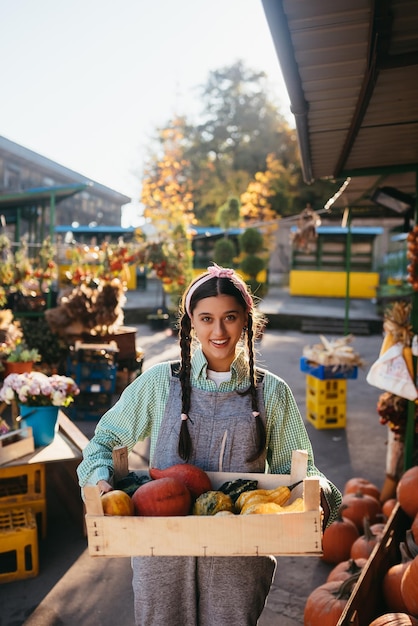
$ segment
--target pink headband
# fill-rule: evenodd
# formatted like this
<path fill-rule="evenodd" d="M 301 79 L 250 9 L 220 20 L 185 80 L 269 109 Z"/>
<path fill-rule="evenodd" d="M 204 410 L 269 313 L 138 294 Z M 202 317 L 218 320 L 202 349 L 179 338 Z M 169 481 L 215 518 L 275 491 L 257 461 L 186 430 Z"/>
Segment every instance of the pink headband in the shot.
<path fill-rule="evenodd" d="M 191 299 L 196 289 L 212 278 L 229 278 L 234 285 L 242 294 L 247 306 L 248 311 L 252 309 L 254 303 L 252 298 L 247 289 L 246 285 L 234 271 L 233 269 L 225 268 L 221 267 L 216 264 L 206 269 L 208 273 L 197 279 L 190 287 L 185 299 L 185 309 L 190 318 L 191 317 L 190 306 Z"/>

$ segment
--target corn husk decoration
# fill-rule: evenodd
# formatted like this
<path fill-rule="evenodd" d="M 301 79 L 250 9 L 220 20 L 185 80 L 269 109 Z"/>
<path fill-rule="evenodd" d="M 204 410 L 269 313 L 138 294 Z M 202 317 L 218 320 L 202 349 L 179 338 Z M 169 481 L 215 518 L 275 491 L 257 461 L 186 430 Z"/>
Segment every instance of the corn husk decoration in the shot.
<path fill-rule="evenodd" d="M 413 334 L 412 326 L 410 323 L 410 318 L 412 306 L 411 302 L 401 301 L 397 301 L 386 308 L 384 315 L 384 320 L 383 324 L 384 336 L 380 352 L 380 357 L 390 348 L 397 343 L 403 344 L 403 356 L 408 368 L 411 378 L 414 378 L 414 371 L 411 345 Z"/>
<path fill-rule="evenodd" d="M 346 336 L 332 340 L 328 340 L 325 336 L 320 335 L 321 343 L 312 346 L 308 346 L 303 349 L 303 356 L 310 361 L 326 366 L 344 367 L 349 368 L 356 366 L 363 366 L 364 362 L 359 355 L 350 344 L 355 336 L 351 334 Z"/>

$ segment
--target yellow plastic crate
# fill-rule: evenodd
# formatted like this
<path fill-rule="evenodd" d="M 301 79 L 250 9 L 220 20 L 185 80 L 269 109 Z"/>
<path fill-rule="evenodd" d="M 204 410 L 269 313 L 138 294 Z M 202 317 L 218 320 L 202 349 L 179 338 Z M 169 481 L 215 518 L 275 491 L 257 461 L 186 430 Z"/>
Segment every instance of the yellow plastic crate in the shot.
<path fill-rule="evenodd" d="M 29 508 L 23 508 L 19 509 L 6 509 L 0 510 L 0 584 L 37 576 L 39 572 L 38 535 L 36 521 L 34 515 Z"/>
<path fill-rule="evenodd" d="M 317 404 L 340 403 L 346 402 L 347 392 L 347 380 L 341 379 L 327 379 L 323 380 L 310 375 L 306 375 L 306 399 L 315 401 Z"/>
<path fill-rule="evenodd" d="M 41 463 L 33 464 L 10 466 L 0 468 L 0 513 L 5 509 L 16 508 L 30 508 L 39 520 L 39 525 L 43 538 L 46 536 L 47 524 L 46 486 L 45 466 Z"/>
<path fill-rule="evenodd" d="M 346 424 L 346 403 L 341 403 L 319 404 L 308 400 L 307 404 L 306 419 L 317 429 L 340 428 L 345 428 Z"/>

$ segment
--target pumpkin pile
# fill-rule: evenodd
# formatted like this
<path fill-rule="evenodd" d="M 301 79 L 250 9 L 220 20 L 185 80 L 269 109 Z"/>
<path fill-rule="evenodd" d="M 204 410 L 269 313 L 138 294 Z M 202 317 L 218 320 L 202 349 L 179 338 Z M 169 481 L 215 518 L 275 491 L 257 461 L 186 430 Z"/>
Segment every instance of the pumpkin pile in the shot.
<path fill-rule="evenodd" d="M 323 537 L 323 553 L 321 558 L 326 562 L 333 565 L 325 583 L 313 590 L 306 602 L 304 616 L 304 626 L 335 626 L 342 614 L 357 581 L 376 545 L 380 542 L 386 524 L 380 520 L 387 520 L 396 506 L 400 507 L 411 520 L 411 527 L 406 531 L 405 540 L 399 544 L 400 561 L 389 568 L 382 579 L 382 593 L 385 604 L 381 610 L 386 612 L 376 618 L 369 626 L 418 626 L 418 467 L 413 467 L 403 473 L 397 487 L 396 497 L 381 504 L 379 489 L 364 478 L 353 478 L 346 483 L 343 492 L 343 498 L 337 519 L 325 529 Z"/>
<path fill-rule="evenodd" d="M 303 481 L 287 486 L 280 486 L 274 489 L 259 489 L 257 480 L 239 478 L 225 483 L 215 491 L 207 473 L 197 466 L 186 463 L 180 463 L 164 469 L 150 468 L 148 476 L 140 478 L 133 472 L 118 482 L 115 489 L 101 496 L 104 515 L 172 516 L 201 515 L 267 514 L 300 511 L 304 510 L 303 498 L 297 498 L 289 504 L 292 489 Z"/>

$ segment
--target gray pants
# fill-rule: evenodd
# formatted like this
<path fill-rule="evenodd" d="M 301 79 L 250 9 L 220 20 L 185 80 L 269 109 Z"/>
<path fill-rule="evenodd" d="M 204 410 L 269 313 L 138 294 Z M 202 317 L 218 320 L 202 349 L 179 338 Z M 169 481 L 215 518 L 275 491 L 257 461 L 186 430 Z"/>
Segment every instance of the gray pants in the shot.
<path fill-rule="evenodd" d="M 263 610 L 275 572 L 276 560 L 272 557 L 136 557 L 132 559 L 133 573 L 133 589 L 141 589 L 141 594 L 135 594 L 135 626 L 255 626 Z M 154 597 L 159 597 L 158 603 L 149 602 L 148 589 Z"/>

